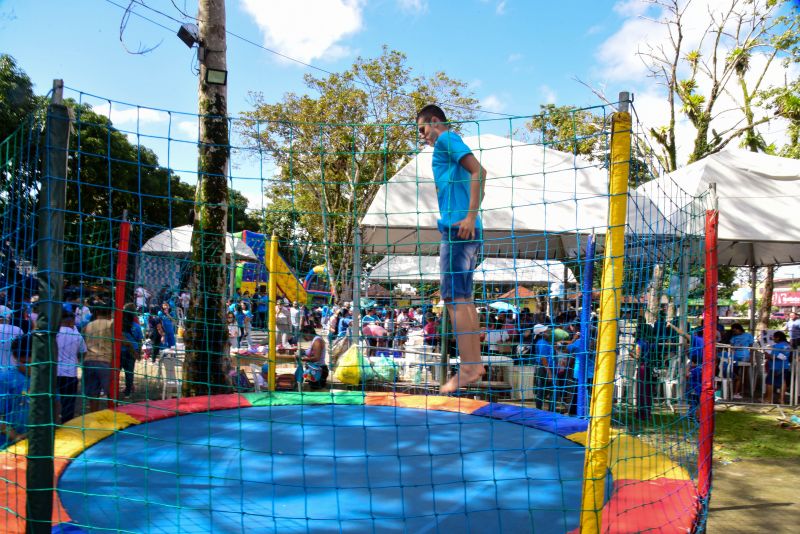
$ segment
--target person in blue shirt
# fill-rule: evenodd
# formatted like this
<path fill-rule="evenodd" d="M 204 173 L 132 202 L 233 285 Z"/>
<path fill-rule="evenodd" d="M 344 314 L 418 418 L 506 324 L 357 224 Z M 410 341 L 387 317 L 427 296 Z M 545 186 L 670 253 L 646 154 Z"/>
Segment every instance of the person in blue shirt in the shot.
<path fill-rule="evenodd" d="M 680 335 L 685 338 L 689 345 L 690 366 L 688 376 L 687 400 L 689 404 L 689 416 L 696 419 L 702 386 L 703 353 L 705 345 L 703 335 L 703 324 L 701 320 L 700 326 L 690 334 L 685 333 L 678 327 L 670 323 L 667 325 Z"/>
<path fill-rule="evenodd" d="M 480 329 L 478 313 L 474 303 L 473 277 L 482 240 L 482 225 L 479 213 L 484 194 L 486 174 L 485 170 L 458 134 L 452 131 L 442 109 L 432 104 L 422 108 L 417 115 L 416 121 L 420 139 L 434 148 L 432 164 L 440 217 L 437 225 L 441 234 L 440 255 L 441 296 L 446 305 L 451 318 L 461 362 L 458 373 L 440 388 L 440 393 L 447 394 L 480 379 L 485 372 L 480 353 Z"/>
<path fill-rule="evenodd" d="M 266 292 L 263 289 L 258 296 L 257 300 L 256 317 L 257 318 L 256 327 L 261 328 L 267 328 L 268 316 L 269 302 L 269 298 Z"/>
<path fill-rule="evenodd" d="M 27 367 L 30 355 L 30 335 L 24 335 L 12 341 L 11 350 L 17 363 L 16 367 L 7 367 L 0 370 L 0 450 L 4 449 L 15 442 L 24 439 L 27 428 L 27 423 L 29 407 L 28 398 L 29 381 Z"/>
<path fill-rule="evenodd" d="M 159 311 L 158 316 L 160 318 L 163 331 L 163 336 L 161 342 L 162 348 L 170 348 L 175 347 L 176 343 L 175 328 L 174 324 L 175 318 L 172 313 L 171 307 L 169 302 L 163 302 L 161 311 Z"/>
<path fill-rule="evenodd" d="M 769 404 L 774 402 L 773 394 L 775 389 L 781 390 L 779 392 L 778 404 L 784 401 L 785 386 L 789 378 L 791 367 L 791 356 L 792 348 L 788 341 L 785 333 L 781 331 L 776 331 L 773 335 L 773 344 L 766 353 L 767 360 L 766 393 L 766 399 Z"/>
<path fill-rule="evenodd" d="M 348 335 L 349 328 L 352 321 L 348 308 L 343 308 L 340 313 L 340 314 L 337 326 L 338 333 L 337 337 L 342 338 Z"/>
<path fill-rule="evenodd" d="M 741 398 L 744 372 L 743 371 L 744 367 L 738 364 L 751 362 L 751 348 L 754 342 L 754 338 L 752 334 L 744 331 L 743 325 L 735 323 L 730 326 L 731 334 L 730 344 L 732 348 L 732 357 L 734 364 L 734 398 Z"/>
<path fill-rule="evenodd" d="M 578 415 L 578 409 L 579 381 L 581 370 L 581 359 L 585 357 L 586 366 L 587 406 L 590 398 L 593 381 L 595 361 L 593 351 L 587 348 L 587 341 L 581 337 L 580 331 L 577 331 L 574 338 L 565 345 L 565 350 L 573 359 L 573 377 L 575 384 L 573 388 L 574 392 L 570 403 L 569 412 L 572 415 Z"/>
<path fill-rule="evenodd" d="M 123 308 L 122 327 L 123 341 L 121 345 L 120 362 L 125 375 L 125 388 L 123 393 L 123 397 L 132 397 L 134 390 L 134 372 L 136 362 L 139 358 L 141 344 L 144 338 L 143 334 L 136 311 L 137 309 L 135 303 L 126 303 Z"/>
<path fill-rule="evenodd" d="M 533 328 L 534 339 L 533 344 L 535 357 L 537 361 L 537 366 L 535 374 L 535 380 L 534 393 L 535 405 L 537 409 L 543 409 L 545 398 L 549 398 L 549 403 L 554 406 L 556 398 L 555 381 L 555 352 L 552 344 L 550 340 L 551 334 L 548 326 L 540 324 L 536 324 Z"/>

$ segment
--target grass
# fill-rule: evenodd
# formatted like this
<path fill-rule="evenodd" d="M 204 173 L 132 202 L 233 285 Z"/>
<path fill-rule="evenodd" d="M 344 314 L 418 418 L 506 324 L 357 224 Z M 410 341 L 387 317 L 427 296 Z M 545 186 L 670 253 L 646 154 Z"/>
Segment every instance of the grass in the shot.
<path fill-rule="evenodd" d="M 778 414 L 769 414 L 747 411 L 737 411 L 716 411 L 714 443 L 714 456 L 721 461 L 741 459 L 768 458 L 790 458 L 800 460 L 800 430 L 793 430 L 781 427 L 777 420 Z"/>

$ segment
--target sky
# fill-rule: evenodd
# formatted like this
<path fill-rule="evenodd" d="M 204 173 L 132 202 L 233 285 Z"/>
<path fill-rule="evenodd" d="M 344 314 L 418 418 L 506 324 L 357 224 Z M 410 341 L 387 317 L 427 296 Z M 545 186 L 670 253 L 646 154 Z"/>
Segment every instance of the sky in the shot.
<path fill-rule="evenodd" d="M 647 127 L 664 124 L 666 113 L 664 88 L 650 78 L 638 51 L 666 41 L 665 27 L 657 22 L 663 11 L 641 0 L 249 0 L 227 0 L 228 104 L 231 116 L 252 109 L 248 92 L 260 91 L 268 102 L 278 102 L 285 92 L 305 93 L 304 74 L 326 75 L 298 61 L 329 71 L 345 71 L 357 57 L 377 57 L 383 45 L 404 52 L 414 73 L 428 75 L 442 71 L 469 84 L 484 111 L 477 116 L 486 119 L 535 114 L 546 103 L 584 107 L 603 103 L 589 86 L 614 101 L 620 91 L 633 91 L 638 115 Z M 192 141 L 196 139 L 197 80 L 193 70 L 195 54 L 175 36 L 179 23 L 167 17 L 188 21 L 196 12 L 196 0 L 135 0 L 121 39 L 119 34 L 128 0 L 0 0 L 0 51 L 12 55 L 33 80 L 37 93 L 47 93 L 54 78 L 64 79 L 68 95 L 93 104 L 131 137 L 156 150 L 161 160 L 191 182 L 196 159 Z M 707 23 L 709 14 L 732 0 L 693 0 L 687 17 L 688 41 Z M 258 195 L 258 178 L 271 171 L 250 162 L 239 163 L 233 174 L 246 178 L 239 187 L 254 200 Z M 688 153 L 691 127 L 685 120 L 678 123 L 682 158 Z M 767 127 L 770 140 L 784 136 L 785 125 L 776 122 Z M 779 81 L 785 72 L 774 68 L 768 78 Z M 116 102 L 189 114 L 187 115 L 126 106 Z M 128 52 L 154 48 L 143 55 Z M 509 130 L 500 120 L 493 127 Z M 291 61 L 265 48 L 297 60 Z"/>

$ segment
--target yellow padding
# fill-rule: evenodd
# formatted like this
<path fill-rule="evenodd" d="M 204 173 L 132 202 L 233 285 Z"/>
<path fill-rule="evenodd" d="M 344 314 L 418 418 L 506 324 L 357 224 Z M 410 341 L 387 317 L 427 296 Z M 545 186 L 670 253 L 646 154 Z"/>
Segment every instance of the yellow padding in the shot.
<path fill-rule="evenodd" d="M 56 430 L 54 454 L 55 458 L 74 458 L 84 450 L 117 431 L 139 423 L 139 421 L 128 415 L 110 410 L 103 410 L 72 419 Z M 28 440 L 23 440 L 9 448 L 8 452 L 12 454 L 27 455 L 28 449 Z"/>
<path fill-rule="evenodd" d="M 665 455 L 659 452 L 653 447 L 635 437 L 612 430 L 612 438 L 609 448 L 609 466 L 614 480 L 651 480 L 657 478 L 667 478 L 679 480 L 690 480 L 690 475 L 685 469 Z M 586 442 L 587 432 L 579 432 L 565 436 L 567 439 L 585 446 Z"/>

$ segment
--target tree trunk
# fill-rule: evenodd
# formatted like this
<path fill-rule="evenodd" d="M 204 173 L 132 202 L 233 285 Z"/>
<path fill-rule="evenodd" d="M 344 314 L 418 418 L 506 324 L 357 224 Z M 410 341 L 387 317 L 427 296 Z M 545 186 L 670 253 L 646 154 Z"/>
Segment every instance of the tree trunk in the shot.
<path fill-rule="evenodd" d="M 192 303 L 188 312 L 185 340 L 186 344 L 183 391 L 186 396 L 228 392 L 227 369 L 229 365 L 225 306 L 226 284 L 226 263 L 225 244 L 228 196 L 227 175 L 229 156 L 229 135 L 227 117 L 227 86 L 206 84 L 206 69 L 226 70 L 225 0 L 200 0 L 198 7 L 199 33 L 205 56 L 200 65 L 199 95 L 199 111 L 200 137 L 198 149 L 198 180 L 192 241 L 192 278 L 190 283 Z"/>
<path fill-rule="evenodd" d="M 770 265 L 766 267 L 766 275 L 764 283 L 764 289 L 758 311 L 758 322 L 756 328 L 756 339 L 765 331 L 768 329 L 768 322 L 771 314 L 772 304 L 774 272 L 774 265 Z"/>
<path fill-rule="evenodd" d="M 658 313 L 660 308 L 661 292 L 663 284 L 664 274 L 664 269 L 662 264 L 656 264 L 653 268 L 653 275 L 647 293 L 647 314 L 646 319 L 650 324 L 655 323 L 658 317 Z"/>

